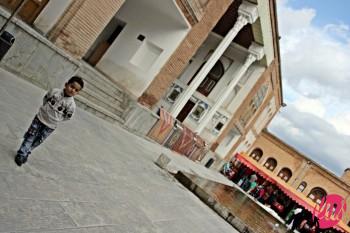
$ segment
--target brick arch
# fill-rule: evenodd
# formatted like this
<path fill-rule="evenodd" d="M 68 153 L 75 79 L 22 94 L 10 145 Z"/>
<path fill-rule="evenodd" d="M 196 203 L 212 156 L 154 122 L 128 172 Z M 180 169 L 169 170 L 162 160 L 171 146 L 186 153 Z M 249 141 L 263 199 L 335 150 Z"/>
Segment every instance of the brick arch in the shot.
<path fill-rule="evenodd" d="M 323 197 L 327 196 L 327 191 L 324 189 L 320 187 L 314 187 L 314 189 L 313 187 L 307 196 L 309 198 L 313 201 L 317 203 L 320 203 Z"/>
<path fill-rule="evenodd" d="M 273 171 L 275 171 L 273 170 L 277 167 L 277 163 L 278 164 L 276 159 L 272 157 L 269 157 L 266 161 L 263 166 L 267 168 L 268 170 Z"/>
<path fill-rule="evenodd" d="M 290 169 L 286 167 L 283 168 L 279 171 L 278 176 L 279 177 L 286 182 L 288 182 L 291 177 L 292 177 L 292 173 L 291 169 Z"/>
<path fill-rule="evenodd" d="M 258 161 L 262 158 L 263 154 L 263 150 L 259 148 L 255 148 L 250 154 L 249 156 L 253 158 L 254 160 Z"/>

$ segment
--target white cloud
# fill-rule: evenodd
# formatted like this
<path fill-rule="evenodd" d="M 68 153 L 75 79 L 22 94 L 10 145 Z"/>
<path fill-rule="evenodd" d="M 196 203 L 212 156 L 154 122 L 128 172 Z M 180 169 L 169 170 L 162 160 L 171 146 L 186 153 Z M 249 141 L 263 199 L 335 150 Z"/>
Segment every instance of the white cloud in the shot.
<path fill-rule="evenodd" d="M 343 169 L 350 167 L 350 156 L 348 156 L 350 149 L 350 136 L 341 134 L 336 130 L 334 126 L 330 124 L 326 121 L 312 114 L 299 111 L 295 106 L 289 106 L 288 108 L 284 108 L 278 116 L 274 119 L 272 124 L 269 126 L 269 130 L 280 138 L 285 142 L 295 148 L 320 164 L 324 164 L 326 168 L 334 172 L 339 175 L 345 170 Z"/>
<path fill-rule="evenodd" d="M 286 142 L 318 162 L 322 164 L 327 164 L 327 168 L 339 174 L 347 167 L 350 167 L 350 158 L 348 154 L 350 150 L 350 92 L 346 90 L 350 85 L 350 33 L 349 26 L 343 23 L 325 25 L 319 28 L 312 23 L 318 12 L 309 8 L 301 9 L 294 9 L 288 6 L 288 1 L 278 1 L 279 28 L 281 33 L 281 58 L 283 85 L 287 106 L 273 121 L 269 128 L 274 133 Z"/>
<path fill-rule="evenodd" d="M 292 88 L 297 89 L 307 80 L 310 84 L 309 89 L 310 94 L 317 96 L 321 96 L 325 93 L 350 100 L 350 93 L 343 89 L 344 86 L 350 86 L 350 68 L 349 64 L 350 56 L 350 45 L 346 41 L 350 41 L 349 28 L 346 24 L 334 24 L 326 25 L 322 28 L 318 28 L 312 25 L 312 21 L 316 14 L 315 10 L 309 9 L 294 10 L 285 5 L 279 5 L 280 26 L 282 39 L 280 41 L 281 45 L 282 69 L 286 81 L 290 84 Z M 340 36 L 344 40 L 338 40 Z"/>
<path fill-rule="evenodd" d="M 339 39 L 343 39 L 345 43 L 349 43 L 349 37 L 350 29 L 348 25 L 342 23 L 337 25 L 333 24 L 330 24 L 326 25 L 324 29 L 325 29 L 325 33 L 330 34 L 331 34 L 335 37 Z"/>
<path fill-rule="evenodd" d="M 287 7 L 288 1 L 280 1 L 279 0 L 278 5 L 279 27 L 281 34 L 285 35 L 289 34 L 295 30 L 301 30 L 309 28 L 311 24 L 311 22 L 316 15 L 316 11 L 314 9 L 308 8 L 304 8 L 299 10 L 295 10 L 291 8 Z"/>
<path fill-rule="evenodd" d="M 339 133 L 343 134 L 348 135 L 350 136 L 350 112 L 344 114 L 338 115 L 329 119 L 329 122 L 333 124 Z"/>
<path fill-rule="evenodd" d="M 296 106 L 296 108 L 301 112 L 305 112 L 313 114 L 321 118 L 324 117 L 326 110 L 325 106 L 323 104 L 320 100 L 316 99 L 312 99 L 303 97 L 301 97 L 292 104 Z"/>

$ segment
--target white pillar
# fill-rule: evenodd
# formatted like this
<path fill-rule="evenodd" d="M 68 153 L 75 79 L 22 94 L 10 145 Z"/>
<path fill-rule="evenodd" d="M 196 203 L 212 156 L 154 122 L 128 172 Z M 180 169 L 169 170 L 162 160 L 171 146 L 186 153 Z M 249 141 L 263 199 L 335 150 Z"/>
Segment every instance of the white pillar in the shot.
<path fill-rule="evenodd" d="M 250 52 L 243 65 L 237 70 L 228 86 L 224 92 L 210 109 L 208 113 L 203 117 L 195 131 L 198 133 L 202 132 L 202 131 L 216 112 L 220 107 L 233 90 L 234 88 L 245 73 L 249 67 L 254 61 L 259 60 L 263 57 L 264 53 L 263 47 L 253 42 L 251 46 L 249 48 L 249 52 Z"/>
<path fill-rule="evenodd" d="M 213 67 L 242 28 L 248 23 L 252 24 L 258 17 L 258 13 L 256 5 L 245 1 L 243 1 L 238 10 L 239 15 L 237 20 L 234 25 L 223 39 L 207 61 L 206 62 L 185 91 L 181 94 L 179 98 L 172 107 L 171 112 L 172 116 L 176 117 L 202 82 Z"/>

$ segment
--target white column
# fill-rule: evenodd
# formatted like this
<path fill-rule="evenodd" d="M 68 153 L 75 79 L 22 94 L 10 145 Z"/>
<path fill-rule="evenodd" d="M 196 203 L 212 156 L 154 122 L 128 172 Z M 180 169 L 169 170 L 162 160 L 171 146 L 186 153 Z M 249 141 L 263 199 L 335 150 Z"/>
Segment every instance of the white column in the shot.
<path fill-rule="evenodd" d="M 254 61 L 259 60 L 263 57 L 264 53 L 263 47 L 253 42 L 253 43 L 249 48 L 249 52 L 250 52 L 243 65 L 237 70 L 228 86 L 224 92 L 215 103 L 211 108 L 207 114 L 203 117 L 195 131 L 198 133 L 202 132 L 202 131 L 216 112 L 220 107 L 233 90 L 235 86 L 236 86 L 249 67 Z"/>
<path fill-rule="evenodd" d="M 239 15 L 237 20 L 234 25 L 223 39 L 207 61 L 195 77 L 191 83 L 185 91 L 181 94 L 179 98 L 172 107 L 171 112 L 172 116 L 176 117 L 202 82 L 213 67 L 242 28 L 248 23 L 252 24 L 258 17 L 258 13 L 256 5 L 243 1 L 238 10 Z"/>

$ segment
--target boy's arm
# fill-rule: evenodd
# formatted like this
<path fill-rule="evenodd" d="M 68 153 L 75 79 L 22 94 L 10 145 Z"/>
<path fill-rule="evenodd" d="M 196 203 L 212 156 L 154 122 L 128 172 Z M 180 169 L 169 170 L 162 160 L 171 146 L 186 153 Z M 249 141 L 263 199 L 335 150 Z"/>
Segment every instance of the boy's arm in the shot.
<path fill-rule="evenodd" d="M 45 105 L 52 96 L 53 94 L 53 89 L 50 89 L 45 95 L 43 98 L 43 105 Z"/>
<path fill-rule="evenodd" d="M 63 121 L 66 121 L 71 119 L 75 111 L 75 104 L 70 104 L 63 113 L 64 113 L 63 116 Z"/>

